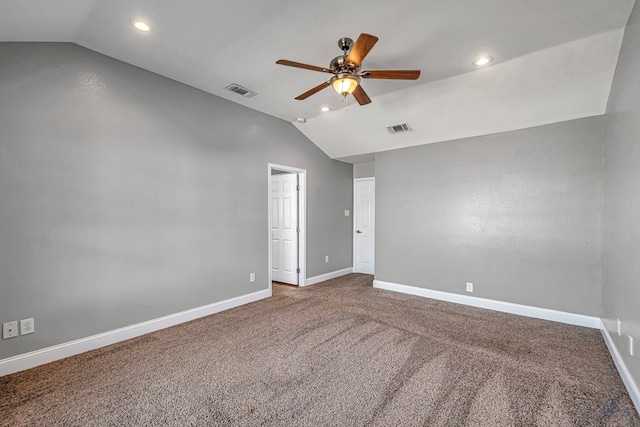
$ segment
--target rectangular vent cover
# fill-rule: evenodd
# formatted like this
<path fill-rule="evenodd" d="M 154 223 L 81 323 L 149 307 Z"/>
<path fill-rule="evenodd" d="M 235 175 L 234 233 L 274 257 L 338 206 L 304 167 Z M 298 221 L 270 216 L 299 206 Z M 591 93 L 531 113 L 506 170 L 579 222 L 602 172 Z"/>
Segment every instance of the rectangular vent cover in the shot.
<path fill-rule="evenodd" d="M 386 127 L 387 131 L 391 134 L 393 134 L 412 131 L 411 127 L 406 123 L 401 123 L 403 124 L 394 125 Z"/>
<path fill-rule="evenodd" d="M 237 84 L 234 83 L 224 88 L 226 89 L 233 92 L 238 94 L 246 98 L 250 98 L 255 96 L 258 94 L 257 93 Z"/>

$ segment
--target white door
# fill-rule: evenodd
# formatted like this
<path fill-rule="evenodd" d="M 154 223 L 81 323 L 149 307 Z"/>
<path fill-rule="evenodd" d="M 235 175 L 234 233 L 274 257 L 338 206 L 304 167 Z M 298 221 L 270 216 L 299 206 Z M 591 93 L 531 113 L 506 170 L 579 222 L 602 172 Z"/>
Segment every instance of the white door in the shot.
<path fill-rule="evenodd" d="M 355 272 L 359 273 L 374 274 L 375 233 L 375 178 L 355 179 L 354 227 L 355 239 L 354 238 L 355 257 Z"/>
<path fill-rule="evenodd" d="M 271 234 L 272 256 L 272 280 L 285 283 L 297 285 L 298 281 L 297 263 L 298 257 L 298 225 L 297 174 L 278 174 L 271 177 Z"/>

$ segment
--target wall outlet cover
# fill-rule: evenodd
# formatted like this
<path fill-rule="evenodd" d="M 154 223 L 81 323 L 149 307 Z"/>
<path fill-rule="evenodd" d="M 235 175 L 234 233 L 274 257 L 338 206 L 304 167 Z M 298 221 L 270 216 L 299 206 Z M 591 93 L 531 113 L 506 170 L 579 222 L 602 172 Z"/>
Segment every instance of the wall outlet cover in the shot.
<path fill-rule="evenodd" d="M 345 210 L 344 212 L 344 216 L 346 217 L 350 216 L 350 210 Z"/>
<path fill-rule="evenodd" d="M 34 322 L 34 318 L 28 318 L 30 319 L 25 319 L 20 321 L 20 334 L 23 335 L 30 334 L 35 332 Z"/>
<path fill-rule="evenodd" d="M 619 319 L 617 319 L 617 332 L 618 336 L 621 336 L 621 320 Z"/>
<path fill-rule="evenodd" d="M 13 321 L 9 322 L 3 323 L 3 339 L 7 339 L 12 338 L 18 336 L 18 322 L 16 321 Z"/>
<path fill-rule="evenodd" d="M 468 282 L 466 284 L 466 291 L 469 292 L 473 292 L 473 284 L 474 283 Z"/>
<path fill-rule="evenodd" d="M 632 356 L 634 355 L 634 340 L 632 336 L 630 335 L 628 335 L 628 339 L 629 355 Z"/>
<path fill-rule="evenodd" d="M 325 258 L 325 262 L 328 263 L 329 261 L 329 256 L 326 256 Z"/>
<path fill-rule="evenodd" d="M 250 273 L 250 281 L 251 283 L 255 282 L 256 278 L 256 277 L 255 273 Z"/>

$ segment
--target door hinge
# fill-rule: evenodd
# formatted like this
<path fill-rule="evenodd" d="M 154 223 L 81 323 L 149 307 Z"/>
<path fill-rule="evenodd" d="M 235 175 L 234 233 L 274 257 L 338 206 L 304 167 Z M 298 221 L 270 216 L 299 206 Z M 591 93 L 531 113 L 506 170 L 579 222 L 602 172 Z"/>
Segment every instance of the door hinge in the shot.
<path fill-rule="evenodd" d="M 300 191 L 300 185 L 297 185 L 296 188 L 297 191 Z"/>
<path fill-rule="evenodd" d="M 300 268 L 297 268 L 296 271 L 299 275 L 300 272 Z"/>
<path fill-rule="evenodd" d="M 296 227 L 296 230 L 299 234 L 300 230 L 300 227 Z"/>

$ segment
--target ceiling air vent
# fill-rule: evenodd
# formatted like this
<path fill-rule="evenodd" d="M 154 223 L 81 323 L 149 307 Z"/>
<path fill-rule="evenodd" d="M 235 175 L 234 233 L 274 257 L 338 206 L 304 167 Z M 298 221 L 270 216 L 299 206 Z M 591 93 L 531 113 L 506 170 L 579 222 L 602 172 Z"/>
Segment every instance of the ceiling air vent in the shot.
<path fill-rule="evenodd" d="M 258 94 L 257 93 L 237 84 L 234 83 L 224 88 L 230 91 L 238 94 L 246 98 L 250 98 L 255 96 Z"/>
<path fill-rule="evenodd" d="M 403 124 L 394 125 L 386 127 L 387 131 L 391 134 L 401 133 L 405 132 L 409 132 L 412 131 L 412 130 L 408 124 L 409 123 L 401 123 Z"/>

